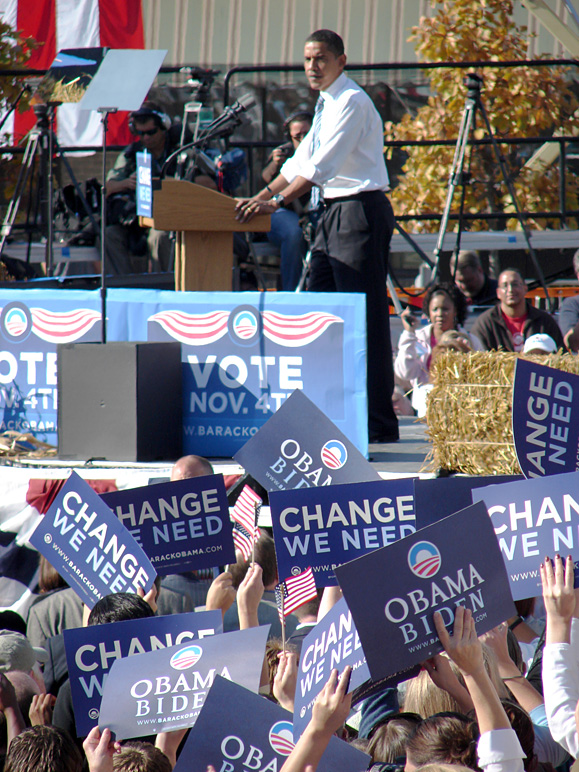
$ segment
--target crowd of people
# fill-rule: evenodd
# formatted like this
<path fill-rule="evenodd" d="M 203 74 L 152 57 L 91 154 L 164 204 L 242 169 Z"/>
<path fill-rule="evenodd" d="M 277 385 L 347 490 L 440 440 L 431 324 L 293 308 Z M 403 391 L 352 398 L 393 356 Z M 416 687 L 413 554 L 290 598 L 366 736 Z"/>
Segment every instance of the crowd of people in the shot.
<path fill-rule="evenodd" d="M 354 706 L 349 688 L 351 668 L 333 671 L 315 701 L 310 721 L 282 768 L 284 772 L 314 772 L 334 734 L 371 756 L 367 767 L 375 772 L 466 769 L 505 772 L 569 769 L 579 750 L 579 591 L 574 589 L 574 560 L 557 555 L 541 563 L 542 598 L 516 602 L 519 614 L 478 637 L 471 610 L 457 605 L 451 633 L 438 611 L 431 618 L 444 652 L 424 661 L 419 675 L 379 691 Z M 108 624 L 157 616 L 161 599 L 166 590 L 159 580 L 148 595 L 119 593 L 103 597 L 89 612 L 43 558 L 41 594 L 25 620 L 12 612 L 2 613 L 0 636 L 0 752 L 8 772 L 76 772 L 87 767 L 92 772 L 170 772 L 180 757 L 188 729 L 118 742 L 108 729 L 93 728 L 85 738 L 76 738 L 73 701 L 62 640 L 65 628 Z M 342 596 L 338 588 L 319 589 L 317 599 L 301 606 L 287 618 L 284 644 L 275 602 L 267 595 L 279 580 L 272 537 L 262 528 L 253 563 L 242 558 L 202 586 L 203 608 L 222 612 L 225 632 L 278 622 L 270 634 L 264 655 L 260 694 L 293 713 L 302 640 Z M 176 464 L 176 475 L 189 463 L 192 475 L 199 474 L 199 459 L 193 457 Z M 196 769 L 194 757 L 184 759 L 187 768 Z"/>

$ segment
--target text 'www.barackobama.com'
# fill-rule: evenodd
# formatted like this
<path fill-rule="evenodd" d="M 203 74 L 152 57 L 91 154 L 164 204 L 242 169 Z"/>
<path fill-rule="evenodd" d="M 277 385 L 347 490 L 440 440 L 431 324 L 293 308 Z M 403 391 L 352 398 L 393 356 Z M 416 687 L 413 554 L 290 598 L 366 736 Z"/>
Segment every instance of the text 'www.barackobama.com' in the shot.
<path fill-rule="evenodd" d="M 535 570 L 513 574 L 509 575 L 512 582 L 519 581 L 529 579 L 535 579 L 539 578 L 539 572 L 536 568 Z"/>
<path fill-rule="evenodd" d="M 92 583 L 83 573 L 69 556 L 53 541 L 52 545 L 54 549 L 70 568 L 72 572 L 79 578 L 98 599 L 101 599 L 103 596 Z"/>

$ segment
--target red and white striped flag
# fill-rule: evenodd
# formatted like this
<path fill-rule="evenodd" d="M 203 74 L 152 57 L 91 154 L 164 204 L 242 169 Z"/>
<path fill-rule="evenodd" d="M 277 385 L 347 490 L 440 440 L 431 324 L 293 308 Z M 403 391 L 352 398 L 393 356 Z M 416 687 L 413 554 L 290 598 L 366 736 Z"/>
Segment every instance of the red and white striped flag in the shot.
<path fill-rule="evenodd" d="M 257 525 L 256 507 L 258 512 L 262 504 L 262 500 L 253 490 L 249 485 L 245 485 L 236 502 L 231 513 L 232 520 L 242 526 L 249 535 L 253 535 L 255 539 L 259 538 L 259 533 Z"/>
<path fill-rule="evenodd" d="M 105 47 L 116 49 L 144 49 L 143 18 L 141 0 L 0 0 L 0 19 L 15 29 L 43 44 L 33 51 L 27 66 L 34 69 L 48 69 L 61 49 Z M 65 104 L 57 108 L 57 137 L 61 146 L 102 144 L 102 129 L 99 114 L 91 111 L 80 111 L 76 104 Z M 13 135 L 15 145 L 34 127 L 36 120 L 31 108 L 27 112 L 12 114 L 3 129 L 3 133 Z M 127 124 L 127 112 L 110 115 L 107 136 L 108 143 L 125 145 L 132 141 Z"/>
<path fill-rule="evenodd" d="M 311 566 L 307 570 L 295 576 L 290 577 L 276 586 L 275 590 L 276 602 L 280 619 L 283 623 L 283 618 L 294 611 L 301 606 L 317 597 L 317 590 Z"/>
<path fill-rule="evenodd" d="M 241 553 L 245 561 L 249 561 L 251 558 L 253 549 L 256 539 L 249 534 L 238 522 L 234 523 L 232 532 L 235 549 Z"/>

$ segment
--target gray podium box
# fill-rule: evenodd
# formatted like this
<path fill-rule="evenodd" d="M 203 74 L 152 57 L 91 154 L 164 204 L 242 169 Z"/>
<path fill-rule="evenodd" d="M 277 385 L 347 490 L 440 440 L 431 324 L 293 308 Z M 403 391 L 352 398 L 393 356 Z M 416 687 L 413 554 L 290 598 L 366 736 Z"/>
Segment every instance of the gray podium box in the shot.
<path fill-rule="evenodd" d="M 110 342 L 105 344 L 65 344 L 57 346 L 58 390 L 58 451 L 60 459 L 83 460 L 91 458 L 104 458 L 110 461 L 164 461 L 177 459 L 182 453 L 182 378 L 181 347 L 180 343 L 126 342 Z"/>

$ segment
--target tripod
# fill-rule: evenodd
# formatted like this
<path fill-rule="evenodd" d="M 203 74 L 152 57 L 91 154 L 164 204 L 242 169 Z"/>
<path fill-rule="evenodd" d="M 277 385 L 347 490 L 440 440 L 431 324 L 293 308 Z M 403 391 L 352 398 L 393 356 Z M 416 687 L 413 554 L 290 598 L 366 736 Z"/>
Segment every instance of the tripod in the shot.
<path fill-rule="evenodd" d="M 22 197 L 28 185 L 31 194 L 34 177 L 33 173 L 36 159 L 39 158 L 37 201 L 33 226 L 27 221 L 26 228 L 29 234 L 29 244 L 34 226 L 46 240 L 46 271 L 48 276 L 52 276 L 54 271 L 53 256 L 54 224 L 54 195 L 53 160 L 55 151 L 64 164 L 80 201 L 96 232 L 98 228 L 96 221 L 67 159 L 62 153 L 54 132 L 54 115 L 56 103 L 45 105 L 37 105 L 33 108 L 37 118 L 37 125 L 29 134 L 14 192 L 9 204 L 0 232 L 0 258 L 15 225 Z M 29 213 L 32 203 L 32 196 L 30 194 Z M 40 225 L 36 224 L 40 213 Z"/>
<path fill-rule="evenodd" d="M 487 113 L 481 99 L 481 90 L 483 78 L 474 73 L 468 73 L 463 81 L 467 88 L 467 95 L 449 178 L 449 187 L 442 217 L 436 246 L 433 253 L 435 265 L 431 281 L 436 280 L 439 268 L 439 260 L 448 224 L 453 197 L 457 186 L 461 183 L 463 190 L 461 201 L 457 242 L 457 253 L 460 245 L 461 225 L 465 194 L 465 187 L 468 181 L 468 175 L 464 170 L 464 162 L 469 139 L 475 128 L 477 110 L 482 115 L 501 174 L 510 196 L 530 254 L 539 281 L 549 301 L 550 310 L 553 311 L 553 300 L 549 296 L 547 286 L 534 249 L 531 243 L 529 230 L 523 213 L 519 205 L 515 190 L 498 143 L 493 133 Z"/>

